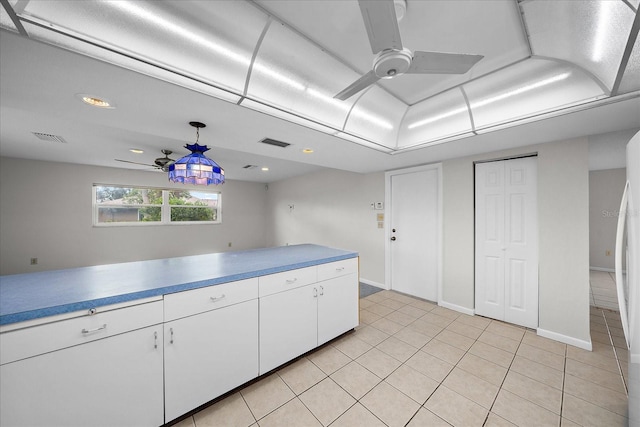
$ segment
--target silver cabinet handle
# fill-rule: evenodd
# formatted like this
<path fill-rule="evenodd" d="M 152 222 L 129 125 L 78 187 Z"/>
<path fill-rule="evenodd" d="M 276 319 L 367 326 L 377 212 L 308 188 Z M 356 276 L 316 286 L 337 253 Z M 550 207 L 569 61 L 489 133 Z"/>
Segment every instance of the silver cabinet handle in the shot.
<path fill-rule="evenodd" d="M 158 335 L 157 331 L 155 332 L 154 333 L 154 349 L 157 349 L 158 347 Z"/>
<path fill-rule="evenodd" d="M 294 279 L 287 279 L 286 282 L 288 284 L 292 284 L 296 282 L 297 280 L 297 278 L 292 278 Z"/>
<path fill-rule="evenodd" d="M 225 298 L 226 296 L 227 295 L 223 294 L 218 297 L 210 297 L 210 298 L 212 302 L 216 302 L 221 300 Z"/>
<path fill-rule="evenodd" d="M 346 268 L 344 267 L 340 267 L 335 269 L 337 270 L 335 271 L 339 272 L 344 270 Z"/>
<path fill-rule="evenodd" d="M 170 328 L 170 343 L 173 344 L 174 342 L 174 333 L 173 328 Z"/>
<path fill-rule="evenodd" d="M 318 291 L 317 288 L 314 287 L 313 290 L 313 296 L 315 299 L 318 295 Z"/>
<path fill-rule="evenodd" d="M 93 329 L 87 329 L 85 328 L 80 331 L 84 334 L 88 334 L 102 330 L 106 328 L 107 326 L 107 324 L 106 323 L 101 326 Z"/>
<path fill-rule="evenodd" d="M 320 294 L 321 296 L 324 295 L 324 290 L 323 286 L 320 286 Z"/>

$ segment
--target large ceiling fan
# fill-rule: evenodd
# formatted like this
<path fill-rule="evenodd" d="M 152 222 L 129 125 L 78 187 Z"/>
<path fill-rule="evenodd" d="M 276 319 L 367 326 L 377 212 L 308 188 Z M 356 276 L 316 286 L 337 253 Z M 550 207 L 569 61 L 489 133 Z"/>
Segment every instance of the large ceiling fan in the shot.
<path fill-rule="evenodd" d="M 405 0 L 358 0 L 359 5 L 373 53 L 376 54 L 371 71 L 364 75 L 334 97 L 340 100 L 345 100 L 381 79 L 389 79 L 406 73 L 411 74 L 463 74 L 470 70 L 476 63 L 482 59 L 483 55 L 415 51 L 413 53 L 402 45 L 396 13 L 396 3 L 400 8 L 401 12 L 406 4 Z"/>
<path fill-rule="evenodd" d="M 146 166 L 150 166 L 160 171 L 164 172 L 168 172 L 170 165 L 176 161 L 168 157 L 173 151 L 166 149 L 162 149 L 161 152 L 166 156 L 157 158 L 154 160 L 154 164 L 148 164 L 118 159 L 114 159 L 116 161 Z"/>

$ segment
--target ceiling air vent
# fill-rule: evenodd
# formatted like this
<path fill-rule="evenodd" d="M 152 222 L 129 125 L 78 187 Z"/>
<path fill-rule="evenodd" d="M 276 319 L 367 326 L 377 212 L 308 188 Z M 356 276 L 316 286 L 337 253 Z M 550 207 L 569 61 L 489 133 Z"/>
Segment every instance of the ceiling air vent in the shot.
<path fill-rule="evenodd" d="M 35 136 L 41 140 L 51 142 L 63 143 L 67 143 L 68 142 L 61 137 L 56 135 L 36 132 L 32 132 Z"/>
<path fill-rule="evenodd" d="M 253 165 L 249 164 L 242 167 L 245 169 L 255 169 L 259 167 L 257 165 Z"/>
<path fill-rule="evenodd" d="M 270 138 L 266 138 L 262 140 L 259 142 L 266 144 L 275 146 L 283 148 L 285 148 L 292 144 L 276 140 Z"/>

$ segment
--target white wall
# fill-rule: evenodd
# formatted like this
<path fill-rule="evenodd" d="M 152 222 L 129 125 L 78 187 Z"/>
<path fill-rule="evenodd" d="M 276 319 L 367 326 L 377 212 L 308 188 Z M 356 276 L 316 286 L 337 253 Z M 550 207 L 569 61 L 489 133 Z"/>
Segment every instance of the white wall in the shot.
<path fill-rule="evenodd" d="M 368 282 L 384 284 L 384 229 L 378 228 L 377 215 L 384 211 L 371 210 L 371 203 L 384 200 L 384 173 L 360 174 L 334 170 L 327 170 L 270 184 L 267 192 L 263 184 L 229 181 L 223 187 L 223 224 L 210 226 L 94 228 L 91 224 L 91 185 L 95 183 L 167 186 L 164 174 L 0 158 L 0 274 L 175 256 L 229 250 L 227 242 L 234 242 L 230 250 L 301 243 L 314 243 L 354 250 L 360 253 L 361 278 Z M 539 182 L 540 282 L 540 329 L 589 343 L 589 281 L 588 147 L 587 138 L 575 140 L 556 142 L 446 161 L 443 165 L 443 301 L 470 309 L 474 307 L 474 208 L 473 161 L 538 153 Z M 41 259 L 37 269 L 28 265 L 31 256 Z"/>
<path fill-rule="evenodd" d="M 588 143 L 586 138 L 555 142 L 451 160 L 443 162 L 443 301 L 471 309 L 474 305 L 474 186 L 473 161 L 506 158 L 524 154 L 538 153 L 538 217 L 539 239 L 539 329 L 557 339 L 574 340 L 576 345 L 590 346 L 589 321 L 589 286 Z"/>
<path fill-rule="evenodd" d="M 589 171 L 599 170 L 626 168 L 626 146 L 631 139 L 640 129 L 629 129 L 620 131 L 605 133 L 606 134 L 591 135 L 588 137 L 589 145 Z"/>
<path fill-rule="evenodd" d="M 593 171 L 589 172 L 589 207 L 590 249 L 590 267 L 613 270 L 615 266 L 614 254 L 618 216 L 622 195 L 626 181 L 626 168 Z M 608 250 L 610 254 L 606 256 Z"/>
<path fill-rule="evenodd" d="M 360 174 L 335 170 L 326 170 L 319 172 L 269 184 L 268 195 L 268 220 L 269 226 L 267 241 L 269 246 L 303 243 L 312 243 L 358 251 L 360 255 L 360 276 L 363 281 L 383 286 L 385 278 L 384 265 L 384 228 L 378 228 L 377 214 L 382 214 L 384 210 L 373 210 L 370 205 L 375 202 L 384 202 L 384 173 Z M 295 206 L 290 210 L 289 205 Z"/>
<path fill-rule="evenodd" d="M 222 192 L 222 224 L 127 227 L 92 227 L 92 185 L 96 183 L 170 187 L 166 174 L 161 173 L 6 158 L 0 158 L 0 274 L 11 274 L 140 260 L 153 259 L 261 247 L 266 245 L 265 221 L 266 193 L 264 184 L 236 181 L 229 181 L 215 188 Z M 38 265 L 30 266 L 31 257 L 38 257 Z M 173 183 L 176 188 L 197 188 Z"/>

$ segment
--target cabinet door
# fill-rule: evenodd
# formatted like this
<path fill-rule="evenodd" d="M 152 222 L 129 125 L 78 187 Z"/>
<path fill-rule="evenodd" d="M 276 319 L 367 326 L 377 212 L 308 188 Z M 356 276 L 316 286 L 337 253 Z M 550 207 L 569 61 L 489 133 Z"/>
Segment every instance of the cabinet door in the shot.
<path fill-rule="evenodd" d="M 163 424 L 162 339 L 162 326 L 149 327 L 6 364 L 0 367 L 0 425 L 7 426 L 157 426 Z"/>
<path fill-rule="evenodd" d="M 258 376 L 258 300 L 253 300 L 173 321 L 165 324 L 165 415 L 168 422 L 244 383 Z"/>
<path fill-rule="evenodd" d="M 358 324 L 358 280 L 356 272 L 348 275 L 317 283 L 319 293 L 318 302 L 318 346 L 357 326 Z"/>
<path fill-rule="evenodd" d="M 317 343 L 317 298 L 318 293 L 317 286 L 314 284 L 260 298 L 260 374 L 263 374 L 300 355 L 316 347 Z"/>

